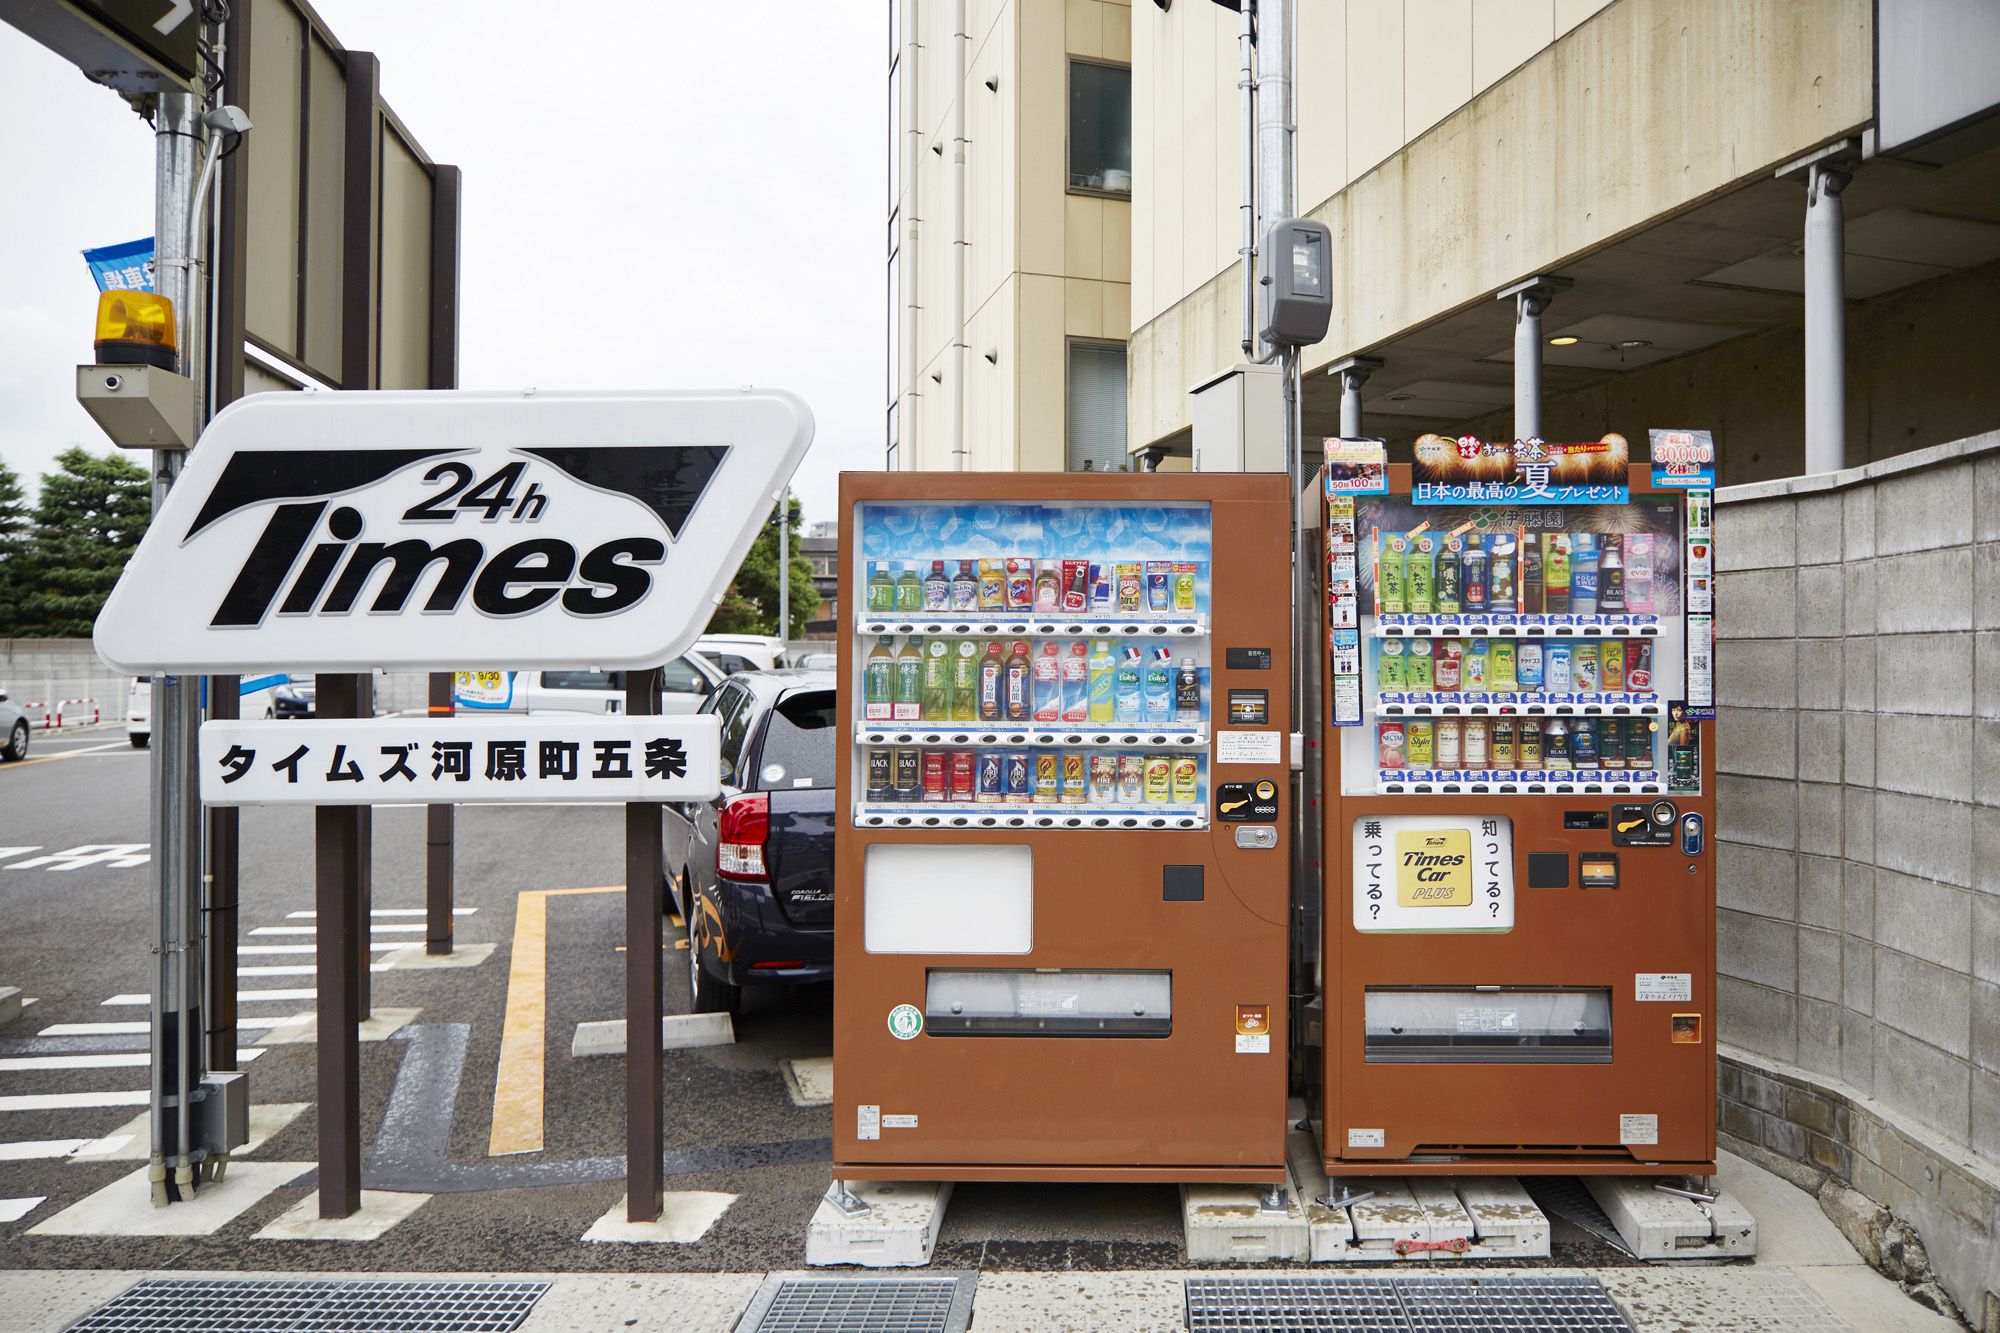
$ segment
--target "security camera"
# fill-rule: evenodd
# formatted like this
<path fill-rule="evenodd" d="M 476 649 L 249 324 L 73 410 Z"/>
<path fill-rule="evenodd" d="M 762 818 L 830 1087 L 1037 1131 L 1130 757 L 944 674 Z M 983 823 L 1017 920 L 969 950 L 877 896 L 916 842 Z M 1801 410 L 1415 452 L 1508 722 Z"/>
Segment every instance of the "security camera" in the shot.
<path fill-rule="evenodd" d="M 106 390 L 115 393 L 122 387 L 124 381 L 121 375 L 114 373 L 105 375 L 104 386 Z"/>
<path fill-rule="evenodd" d="M 202 123 L 209 128 L 224 134 L 242 134 L 253 128 L 250 119 L 242 109 L 233 105 L 225 105 L 205 113 L 202 117 Z"/>

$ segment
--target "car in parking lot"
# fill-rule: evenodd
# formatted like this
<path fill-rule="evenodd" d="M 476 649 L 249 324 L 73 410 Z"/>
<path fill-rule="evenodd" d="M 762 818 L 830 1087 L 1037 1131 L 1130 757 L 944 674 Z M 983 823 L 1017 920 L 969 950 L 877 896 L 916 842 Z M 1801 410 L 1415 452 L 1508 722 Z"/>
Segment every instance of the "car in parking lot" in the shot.
<path fill-rule="evenodd" d="M 624 671 L 580 670 L 463 672 L 453 694 L 456 708 L 469 712 L 506 712 L 542 715 L 573 713 L 620 714 L 625 710 L 626 683 Z M 690 652 L 663 665 L 658 710 L 667 715 L 695 713 L 725 679 L 725 673 L 700 654 Z"/>
<path fill-rule="evenodd" d="M 834 673 L 814 670 L 745 671 L 730 677 L 701 710 L 720 719 L 722 790 L 716 800 L 668 803 L 663 814 L 664 867 L 687 928 L 691 987 L 696 1012 L 739 1011 L 744 988 L 822 982 L 832 978 L 836 692 Z"/>
<path fill-rule="evenodd" d="M 705 634 L 696 641 L 694 649 L 728 674 L 752 670 L 770 670 L 783 667 L 786 650 L 785 640 L 773 636 L 738 634 Z"/>
<path fill-rule="evenodd" d="M 0 756 L 11 761 L 24 760 L 28 755 L 31 739 L 31 728 L 24 708 L 13 700 L 9 691 L 0 687 L 0 739 Z"/>

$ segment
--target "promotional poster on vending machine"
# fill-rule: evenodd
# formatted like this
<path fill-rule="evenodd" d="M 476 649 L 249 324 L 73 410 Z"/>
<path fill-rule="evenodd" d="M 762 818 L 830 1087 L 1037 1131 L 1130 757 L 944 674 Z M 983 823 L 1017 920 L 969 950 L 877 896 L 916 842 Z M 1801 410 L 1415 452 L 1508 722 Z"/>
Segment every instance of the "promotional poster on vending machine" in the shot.
<path fill-rule="evenodd" d="M 842 478 L 841 606 L 856 608 L 842 640 L 836 935 L 836 1178 L 1281 1180 L 1284 1169 L 1287 865 L 1288 519 L 1285 479 L 1276 476 L 850 474 Z"/>
<path fill-rule="evenodd" d="M 1355 494 L 1328 477 L 1325 629 L 1328 658 L 1325 960 L 1324 1155 L 1330 1171 L 1446 1172 L 1691 1170 L 1713 1158 L 1713 858 L 1705 839 L 1713 817 L 1712 492 L 1711 442 L 1675 441 L 1670 483 L 1631 461 L 1623 436 L 1571 443 L 1422 437 L 1380 495 Z"/>

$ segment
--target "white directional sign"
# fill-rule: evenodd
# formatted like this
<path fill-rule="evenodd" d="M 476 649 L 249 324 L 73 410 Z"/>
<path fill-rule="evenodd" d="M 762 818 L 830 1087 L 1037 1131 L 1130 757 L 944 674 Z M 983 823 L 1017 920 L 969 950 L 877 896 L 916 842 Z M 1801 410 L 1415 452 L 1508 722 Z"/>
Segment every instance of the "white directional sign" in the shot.
<path fill-rule="evenodd" d="M 94 642 L 103 660 L 126 673 L 437 669 L 477 660 L 519 668 L 654 667 L 682 653 L 699 634 L 812 439 L 812 416 L 801 399 L 779 390 L 707 393 L 352 392 L 254 395 L 225 409 L 206 430 L 99 617 Z"/>
<path fill-rule="evenodd" d="M 719 792 L 719 721 L 714 715 L 657 716 L 429 717 L 208 722 L 201 727 L 198 758 L 202 801 L 209 805 L 551 802 L 654 802 L 710 799 Z"/>

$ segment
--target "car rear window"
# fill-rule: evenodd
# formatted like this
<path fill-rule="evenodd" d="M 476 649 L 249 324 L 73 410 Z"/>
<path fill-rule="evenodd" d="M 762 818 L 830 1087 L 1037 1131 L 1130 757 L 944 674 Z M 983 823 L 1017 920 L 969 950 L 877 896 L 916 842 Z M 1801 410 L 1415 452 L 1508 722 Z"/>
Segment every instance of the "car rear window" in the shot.
<path fill-rule="evenodd" d="M 836 724 L 836 696 L 831 690 L 790 694 L 774 706 L 764 733 L 757 787 L 766 790 L 786 790 L 799 787 L 830 788 L 834 785 Z"/>
<path fill-rule="evenodd" d="M 544 671 L 540 677 L 543 688 L 565 690 L 623 690 L 623 672 L 577 670 L 573 671 Z"/>

